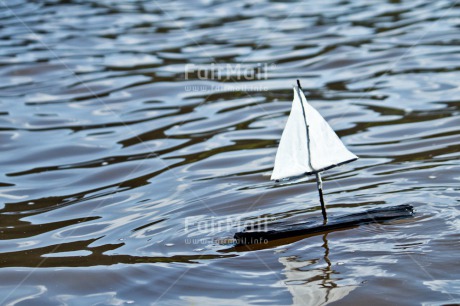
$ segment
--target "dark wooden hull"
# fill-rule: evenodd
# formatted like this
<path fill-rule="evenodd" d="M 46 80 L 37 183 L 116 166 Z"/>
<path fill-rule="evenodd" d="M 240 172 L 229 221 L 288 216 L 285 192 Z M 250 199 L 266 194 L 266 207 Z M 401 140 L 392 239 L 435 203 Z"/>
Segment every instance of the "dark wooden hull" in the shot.
<path fill-rule="evenodd" d="M 412 217 L 414 213 L 413 205 L 405 204 L 403 205 L 380 208 L 369 210 L 364 212 L 340 216 L 330 220 L 325 225 L 322 221 L 306 221 L 301 223 L 289 224 L 281 222 L 268 224 L 263 228 L 247 228 L 241 232 L 237 232 L 234 236 L 237 245 L 243 245 L 263 243 L 273 240 L 330 231 L 362 225 L 377 222 L 381 222 Z"/>

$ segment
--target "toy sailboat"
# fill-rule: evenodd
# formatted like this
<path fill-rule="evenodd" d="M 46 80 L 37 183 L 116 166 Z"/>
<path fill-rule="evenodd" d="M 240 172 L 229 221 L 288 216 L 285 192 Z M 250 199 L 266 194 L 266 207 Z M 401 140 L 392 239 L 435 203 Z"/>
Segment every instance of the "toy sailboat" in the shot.
<path fill-rule="evenodd" d="M 290 114 L 281 138 L 275 160 L 274 168 L 271 179 L 280 182 L 294 178 L 298 178 L 305 175 L 315 175 L 322 210 L 323 222 L 318 222 L 313 220 L 291 225 L 278 222 L 262 228 L 255 227 L 247 228 L 242 232 L 235 233 L 236 244 L 246 244 L 259 243 L 264 240 L 270 240 L 314 233 L 373 222 L 379 222 L 413 216 L 413 209 L 411 205 L 402 205 L 375 209 L 356 214 L 341 216 L 332 221 L 328 221 L 322 188 L 321 172 L 343 164 L 354 161 L 359 158 L 349 151 L 326 121 L 307 101 L 298 79 L 297 84 L 294 88 L 294 97 Z"/>
<path fill-rule="evenodd" d="M 275 180 L 288 179 L 305 175 L 315 174 L 321 205 L 324 220 L 328 220 L 323 196 L 322 187 L 321 172 L 343 164 L 357 160 L 359 158 L 349 151 L 326 121 L 307 101 L 304 95 L 299 81 L 297 80 L 298 87 L 294 87 L 294 98 L 290 115 L 287 122 L 280 141 L 278 150 L 276 155 L 274 169 L 270 180 Z"/>

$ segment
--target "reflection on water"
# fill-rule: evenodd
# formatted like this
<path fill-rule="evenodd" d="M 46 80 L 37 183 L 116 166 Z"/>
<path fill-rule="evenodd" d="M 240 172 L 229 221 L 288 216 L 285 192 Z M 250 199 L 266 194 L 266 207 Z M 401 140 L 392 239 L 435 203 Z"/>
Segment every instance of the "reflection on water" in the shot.
<path fill-rule="evenodd" d="M 328 244 L 327 234 L 322 235 L 324 252 L 324 256 L 319 260 L 296 261 L 296 257 L 280 257 L 279 261 L 286 266 L 285 272 L 286 278 L 286 284 L 293 297 L 293 305 L 323 305 L 338 301 L 349 294 L 358 285 L 338 285 L 336 281 L 341 281 L 340 275 L 333 268 L 333 264 L 329 257 L 330 252 Z M 314 267 L 318 265 L 321 260 L 324 267 L 315 269 Z M 312 265 L 312 269 L 308 268 Z"/>
<path fill-rule="evenodd" d="M 382 304 L 450 304 L 459 302 L 457 259 L 460 248 L 459 197 L 460 110 L 459 105 L 459 4 L 452 0 L 428 1 L 239 1 L 118 1 L 2 0 L 0 4 L 0 230 L 0 304 L 80 305 L 105 304 L 276 304 L 361 304 L 372 300 Z M 275 186 L 269 181 L 278 142 L 290 108 L 293 83 L 300 77 L 309 100 L 329 122 L 347 146 L 360 157 L 359 161 L 324 173 L 325 196 L 331 216 L 377 207 L 410 203 L 416 207 L 416 218 L 384 225 L 370 225 L 321 235 L 284 240 L 248 249 L 220 245 L 215 238 L 232 237 L 239 223 L 254 220 L 294 220 L 321 217 L 314 183 L 305 181 L 285 186 Z M 210 73 L 228 65 L 246 69 L 220 78 Z M 209 73 L 204 79 L 199 72 L 191 72 L 189 67 L 198 67 Z M 242 78 L 243 71 L 256 73 Z"/>

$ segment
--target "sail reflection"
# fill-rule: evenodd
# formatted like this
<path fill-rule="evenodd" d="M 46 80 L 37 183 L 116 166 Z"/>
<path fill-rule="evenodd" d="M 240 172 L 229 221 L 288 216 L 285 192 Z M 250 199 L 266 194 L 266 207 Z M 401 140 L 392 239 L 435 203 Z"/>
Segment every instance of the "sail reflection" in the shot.
<path fill-rule="evenodd" d="M 325 305 L 342 299 L 358 286 L 350 285 L 344 286 L 338 284 L 339 278 L 339 273 L 332 268 L 333 264 L 329 257 L 330 250 L 328 246 L 327 233 L 323 235 L 323 242 L 324 254 L 322 259 L 325 264 L 320 268 L 316 267 L 320 263 L 321 259 L 299 260 L 296 256 L 280 257 L 278 261 L 285 265 L 284 273 L 286 277 L 285 283 L 293 298 L 293 305 Z"/>

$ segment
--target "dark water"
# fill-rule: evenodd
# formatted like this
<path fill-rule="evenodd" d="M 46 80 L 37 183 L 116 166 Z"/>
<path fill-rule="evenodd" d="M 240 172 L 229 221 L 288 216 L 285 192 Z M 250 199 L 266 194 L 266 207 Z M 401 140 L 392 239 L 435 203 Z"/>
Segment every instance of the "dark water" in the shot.
<path fill-rule="evenodd" d="M 459 218 L 460 154 L 460 5 L 455 1 L 320 1 L 288 2 L 248 1 L 0 1 L 0 253 L 0 305 L 249 305 L 318 305 L 326 303 L 392 305 L 438 305 L 460 303 L 460 223 Z M 310 101 L 330 123 L 350 149 L 361 158 L 356 162 L 324 173 L 325 194 L 331 216 L 410 202 L 418 212 L 414 219 L 280 241 L 250 249 L 235 249 L 214 239 L 231 237 L 239 225 L 255 220 L 321 217 L 313 180 L 277 187 L 269 181 L 278 142 L 289 112 L 295 78 L 300 78 Z M 229 78 L 189 73 L 191 63 L 208 72 L 239 64 L 257 73 L 255 79 L 237 72 Z"/>

